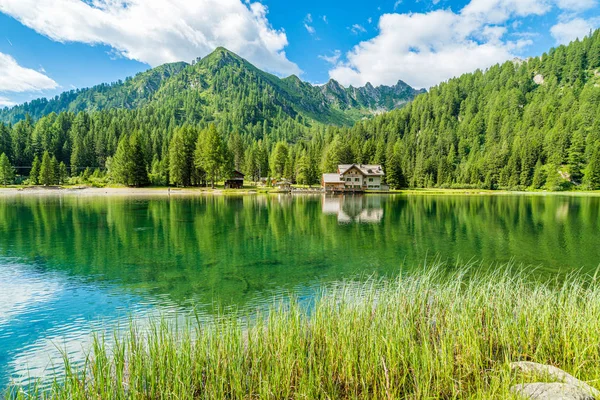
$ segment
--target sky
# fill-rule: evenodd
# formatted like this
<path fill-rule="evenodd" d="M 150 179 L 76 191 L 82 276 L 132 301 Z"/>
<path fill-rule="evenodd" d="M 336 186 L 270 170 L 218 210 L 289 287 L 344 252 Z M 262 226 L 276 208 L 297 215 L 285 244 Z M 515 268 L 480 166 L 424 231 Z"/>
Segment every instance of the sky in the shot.
<path fill-rule="evenodd" d="M 428 88 L 453 77 L 511 59 L 538 56 L 553 47 L 583 37 L 600 26 L 600 0 L 256 0 L 0 0 L 0 107 L 13 105 L 41 97 L 52 97 L 64 91 L 116 81 L 168 62 L 188 61 L 205 56 L 220 45 L 235 52 L 262 69 L 283 77 L 293 74 L 313 84 L 322 84 L 334 78 L 343 85 L 393 85 L 400 79 L 416 88 Z"/>

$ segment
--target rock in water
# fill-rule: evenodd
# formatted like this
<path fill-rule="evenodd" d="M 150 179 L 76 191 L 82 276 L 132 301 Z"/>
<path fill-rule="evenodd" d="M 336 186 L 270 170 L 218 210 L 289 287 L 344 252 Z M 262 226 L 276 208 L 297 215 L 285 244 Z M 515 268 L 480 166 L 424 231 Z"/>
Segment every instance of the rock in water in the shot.
<path fill-rule="evenodd" d="M 526 398 L 534 400 L 595 400 L 594 396 L 577 386 L 565 383 L 531 383 L 529 384 L 525 384 L 517 385 L 511 388 L 511 391 Z"/>

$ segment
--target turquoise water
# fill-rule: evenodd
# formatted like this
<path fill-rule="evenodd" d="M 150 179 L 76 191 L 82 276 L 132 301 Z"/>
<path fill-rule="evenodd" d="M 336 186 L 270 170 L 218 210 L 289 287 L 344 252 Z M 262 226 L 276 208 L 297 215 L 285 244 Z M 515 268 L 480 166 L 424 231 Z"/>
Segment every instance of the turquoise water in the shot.
<path fill-rule="evenodd" d="M 150 197 L 146 198 L 63 196 L 0 196 L 0 386 L 60 371 L 62 351 L 79 358 L 88 344 L 93 330 L 111 331 L 126 326 L 131 318 L 142 323 L 154 314 L 184 314 L 194 306 L 208 319 L 217 310 L 263 308 L 275 298 L 292 294 L 309 299 L 322 285 L 346 279 L 394 275 L 440 257 L 451 265 L 469 260 L 480 260 L 483 268 L 492 268 L 498 263 L 512 262 L 537 268 L 538 273 L 550 275 L 575 269 L 592 272 L 600 265 L 600 197 L 559 196 L 428 196 L 374 195 L 337 197 L 275 195 L 213 196 L 186 198 Z"/>

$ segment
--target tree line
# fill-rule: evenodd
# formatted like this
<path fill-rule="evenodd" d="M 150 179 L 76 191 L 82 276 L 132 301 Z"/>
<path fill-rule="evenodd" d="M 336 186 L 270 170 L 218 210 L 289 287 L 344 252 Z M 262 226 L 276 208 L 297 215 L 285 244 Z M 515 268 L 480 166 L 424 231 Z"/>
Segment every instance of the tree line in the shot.
<path fill-rule="evenodd" d="M 239 76 L 217 75 L 219 88 L 240 101 L 228 104 L 219 100 L 209 106 L 188 92 L 184 97 L 170 97 L 165 93 L 163 102 L 132 110 L 114 109 L 91 112 L 49 114 L 36 121 L 28 117 L 14 124 L 0 124 L 0 149 L 22 177 L 30 176 L 36 156 L 42 164 L 45 153 L 59 166 L 63 164 L 71 178 L 103 171 L 111 181 L 134 186 L 149 184 L 187 186 L 212 184 L 229 176 L 234 169 L 246 173 L 247 180 L 256 181 L 262 177 L 285 178 L 295 183 L 312 185 L 318 183 L 321 173 L 334 171 L 339 163 L 381 164 L 385 168 L 387 183 L 394 187 L 473 187 L 495 189 L 537 189 L 562 190 L 575 188 L 600 189 L 600 90 L 600 30 L 587 37 L 525 61 L 512 61 L 453 79 L 434 87 L 403 108 L 345 127 L 323 124 L 289 111 L 285 104 L 271 104 L 268 88 L 253 85 Z"/>

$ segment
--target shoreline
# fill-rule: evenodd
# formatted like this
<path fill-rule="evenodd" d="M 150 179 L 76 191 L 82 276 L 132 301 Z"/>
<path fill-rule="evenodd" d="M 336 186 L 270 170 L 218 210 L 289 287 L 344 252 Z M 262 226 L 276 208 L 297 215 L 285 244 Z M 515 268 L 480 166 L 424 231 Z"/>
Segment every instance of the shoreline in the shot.
<path fill-rule="evenodd" d="M 242 189 L 204 188 L 193 187 L 183 188 L 155 187 L 136 188 L 124 187 L 107 187 L 103 188 L 83 186 L 73 187 L 14 186 L 12 187 L 0 187 L 0 197 L 10 196 L 73 195 L 90 197 L 99 196 L 114 197 L 123 196 L 127 197 L 144 196 L 176 197 L 193 196 L 263 195 L 278 194 L 311 195 L 324 195 L 318 191 L 299 191 L 292 193 L 274 188 L 257 188 L 251 187 Z M 369 195 L 395 195 L 458 196 L 508 196 L 512 195 L 525 196 L 565 196 L 580 197 L 585 196 L 600 197 L 600 191 L 569 191 L 559 192 L 537 191 L 518 191 L 471 189 L 442 189 L 431 188 L 427 189 L 413 189 L 384 191 L 369 191 L 360 194 Z"/>

